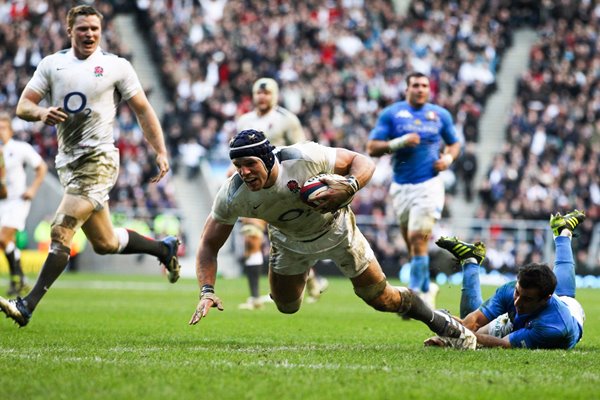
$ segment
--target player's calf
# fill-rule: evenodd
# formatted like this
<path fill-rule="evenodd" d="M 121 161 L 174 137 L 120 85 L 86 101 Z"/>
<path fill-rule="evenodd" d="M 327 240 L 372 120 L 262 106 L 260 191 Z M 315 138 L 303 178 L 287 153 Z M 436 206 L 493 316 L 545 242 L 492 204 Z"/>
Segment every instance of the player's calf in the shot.
<path fill-rule="evenodd" d="M 385 278 L 377 283 L 361 287 L 354 287 L 355 294 L 376 310 L 380 311 L 395 312 L 398 307 L 398 300 L 397 291 L 389 284 Z"/>

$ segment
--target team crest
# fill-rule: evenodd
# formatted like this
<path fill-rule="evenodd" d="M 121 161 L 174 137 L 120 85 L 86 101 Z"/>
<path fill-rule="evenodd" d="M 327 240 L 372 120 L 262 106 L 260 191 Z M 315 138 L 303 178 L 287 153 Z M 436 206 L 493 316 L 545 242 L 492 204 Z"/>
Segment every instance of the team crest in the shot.
<path fill-rule="evenodd" d="M 434 111 L 430 111 L 426 113 L 426 119 L 430 121 L 434 121 L 438 120 L 438 115 Z"/>
<path fill-rule="evenodd" d="M 289 180 L 287 184 L 287 188 L 293 193 L 299 193 L 300 189 L 300 187 L 297 181 L 293 180 Z"/>
<path fill-rule="evenodd" d="M 94 73 L 96 77 L 102 77 L 104 72 L 102 67 L 100 66 L 96 66 L 94 69 Z"/>

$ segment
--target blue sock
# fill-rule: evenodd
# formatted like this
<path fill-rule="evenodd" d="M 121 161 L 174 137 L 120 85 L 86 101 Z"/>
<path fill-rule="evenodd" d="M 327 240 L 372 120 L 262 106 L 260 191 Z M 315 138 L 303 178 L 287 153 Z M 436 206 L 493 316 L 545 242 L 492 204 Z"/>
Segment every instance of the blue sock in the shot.
<path fill-rule="evenodd" d="M 410 275 L 410 288 L 417 291 L 424 292 L 429 292 L 429 256 L 414 256 L 410 262 L 411 266 Z"/>
<path fill-rule="evenodd" d="M 480 265 L 473 263 L 465 263 L 463 266 L 463 279 L 461 292 L 460 311 L 460 317 L 462 318 L 466 317 L 469 313 L 477 309 L 482 303 L 482 298 L 480 284 L 479 273 Z"/>
<path fill-rule="evenodd" d="M 559 296 L 569 296 L 574 298 L 576 290 L 575 275 L 575 264 L 571 244 L 571 238 L 564 236 L 557 236 L 555 239 L 555 248 L 556 252 L 554 266 L 554 273 L 557 279 L 557 284 L 555 294 Z"/>

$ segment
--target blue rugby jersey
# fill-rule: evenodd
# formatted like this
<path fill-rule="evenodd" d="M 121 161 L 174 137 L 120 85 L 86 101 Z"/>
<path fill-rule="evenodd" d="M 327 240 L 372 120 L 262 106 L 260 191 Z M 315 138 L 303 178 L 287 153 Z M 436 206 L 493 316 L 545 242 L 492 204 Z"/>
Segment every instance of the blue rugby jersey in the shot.
<path fill-rule="evenodd" d="M 409 183 L 413 184 L 423 182 L 439 174 L 434 168 L 434 163 L 439 157 L 442 144 L 442 140 L 450 146 L 458 141 L 451 114 L 445 108 L 427 102 L 423 107 L 416 109 L 409 105 L 407 101 L 393 103 L 380 112 L 376 125 L 370 132 L 369 140 L 383 140 L 388 141 L 412 132 L 420 134 L 421 140 L 419 146 L 401 148 L 392 154 L 393 177 L 395 182 L 401 184 Z"/>
<path fill-rule="evenodd" d="M 503 314 L 508 313 L 513 324 L 513 332 L 508 335 L 512 347 L 520 348 L 569 349 L 574 347 L 582 337 L 582 328 L 570 312 L 566 304 L 561 301 L 556 295 L 552 295 L 547 304 L 543 309 L 533 314 L 525 315 L 518 315 L 514 306 L 514 293 L 516 281 L 505 284 L 497 289 L 494 295 L 479 308 L 490 321 Z"/>

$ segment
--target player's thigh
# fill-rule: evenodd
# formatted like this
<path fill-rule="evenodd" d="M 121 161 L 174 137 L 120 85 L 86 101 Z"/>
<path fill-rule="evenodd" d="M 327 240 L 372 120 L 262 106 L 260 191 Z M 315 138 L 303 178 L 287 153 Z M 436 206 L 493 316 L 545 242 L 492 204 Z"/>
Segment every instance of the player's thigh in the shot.
<path fill-rule="evenodd" d="M 569 296 L 559 296 L 559 299 L 565 303 L 569 309 L 572 316 L 577 320 L 579 324 L 583 327 L 586 318 L 584 310 L 580 303 L 574 298 Z"/>
<path fill-rule="evenodd" d="M 270 289 L 271 295 L 276 302 L 281 303 L 291 303 L 302 297 L 308 275 L 308 271 L 300 274 L 290 275 L 282 275 L 270 269 L 269 274 Z"/>
<path fill-rule="evenodd" d="M 328 259 L 333 260 L 336 265 L 345 277 L 350 278 L 354 278 L 362 274 L 369 266 L 374 266 L 380 269 L 374 253 L 369 243 L 362 233 L 356 225 L 352 225 L 345 237 L 339 244 L 332 248 L 319 254 L 319 259 Z"/>
<path fill-rule="evenodd" d="M 430 233 L 436 221 L 440 219 L 445 200 L 445 194 L 443 182 L 438 176 L 416 186 L 412 203 L 410 208 L 408 222 L 408 233 L 410 238 L 411 232 L 421 232 Z"/>
<path fill-rule="evenodd" d="M 16 241 L 15 240 L 17 229 L 10 227 L 6 226 L 2 226 L 0 229 L 0 243 L 3 247 L 7 245 L 8 243 L 12 242 Z"/>
<path fill-rule="evenodd" d="M 117 149 L 93 151 L 57 169 L 59 179 L 67 194 L 75 195 L 85 198 L 94 205 L 94 209 L 99 210 L 109 199 L 109 193 L 116 182 L 118 176 L 119 166 L 119 155 Z"/>

